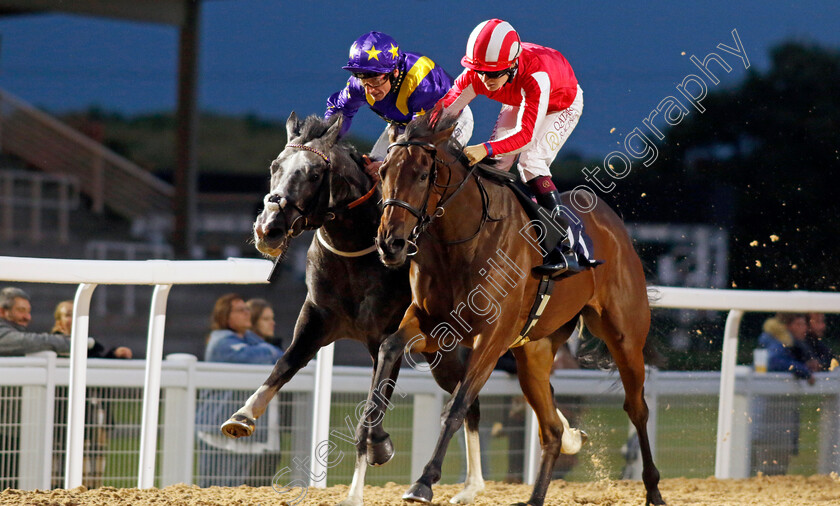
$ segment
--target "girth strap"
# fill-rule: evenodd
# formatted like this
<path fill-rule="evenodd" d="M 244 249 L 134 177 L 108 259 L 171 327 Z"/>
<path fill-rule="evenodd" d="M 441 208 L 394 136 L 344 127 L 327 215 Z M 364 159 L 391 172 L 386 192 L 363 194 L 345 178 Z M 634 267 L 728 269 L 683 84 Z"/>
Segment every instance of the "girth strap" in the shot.
<path fill-rule="evenodd" d="M 541 279 L 536 298 L 532 306 L 529 316 L 518 337 L 508 348 L 518 347 L 530 342 L 529 333 L 536 325 L 550 299 L 554 284 L 554 281 L 550 279 L 548 275 L 544 275 Z"/>

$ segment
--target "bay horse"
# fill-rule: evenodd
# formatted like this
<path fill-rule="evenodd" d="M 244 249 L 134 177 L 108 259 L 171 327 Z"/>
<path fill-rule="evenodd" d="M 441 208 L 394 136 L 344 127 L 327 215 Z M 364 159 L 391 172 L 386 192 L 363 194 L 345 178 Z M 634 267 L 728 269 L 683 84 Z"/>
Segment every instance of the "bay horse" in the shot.
<path fill-rule="evenodd" d="M 604 341 L 617 367 L 625 390 L 624 408 L 637 431 L 642 452 L 646 504 L 665 504 L 658 489 L 659 473 L 653 461 L 647 429 L 648 409 L 643 394 L 645 374 L 643 352 L 650 324 L 650 309 L 642 265 L 620 218 L 603 201 L 598 202 L 593 194 L 563 194 L 565 205 L 583 207 L 586 212 L 578 212 L 594 244 L 594 258 L 603 259 L 605 264 L 558 281 L 536 325 L 524 333 L 542 279 L 530 271 L 542 263 L 542 252 L 535 246 L 538 235 L 511 189 L 488 181 L 467 165 L 465 156 L 449 145 L 453 119 L 442 118 L 432 127 L 427 114 L 411 122 L 400 136 L 392 129 L 390 150 L 380 169 L 384 207 L 376 241 L 383 264 L 399 269 L 410 257 L 411 303 L 397 331 L 382 344 L 376 378 L 388 376 L 404 352 L 432 354 L 459 344 L 472 348 L 465 373 L 444 410 L 442 428 L 433 456 L 403 499 L 427 503 L 433 499 L 432 485 L 440 479 L 442 461 L 452 434 L 461 426 L 468 406 L 476 399 L 499 357 L 512 346 L 522 390 L 538 418 L 542 451 L 540 469 L 528 505 L 542 506 L 564 432 L 549 380 L 552 361 L 557 348 L 568 336 L 579 316 L 593 334 Z M 531 343 L 518 347 L 525 333 Z"/>
<path fill-rule="evenodd" d="M 349 144 L 337 142 L 342 120 L 339 114 L 327 120 L 311 115 L 302 124 L 293 111 L 286 122 L 287 145 L 270 166 L 271 187 L 264 199 L 264 208 L 254 222 L 254 239 L 257 249 L 267 256 L 282 258 L 292 238 L 309 229 L 318 229 L 307 254 L 306 282 L 308 293 L 296 323 L 292 342 L 265 382 L 231 418 L 221 426 L 221 431 L 230 438 L 250 436 L 255 428 L 255 420 L 263 415 L 269 402 L 283 386 L 325 346 L 341 338 L 355 339 L 365 345 L 376 367 L 380 343 L 396 330 L 411 299 L 407 269 L 388 269 L 380 263 L 373 244 L 381 213 L 377 184 L 365 174 L 360 154 Z M 362 506 L 365 471 L 368 465 L 381 465 L 390 460 L 394 452 L 389 435 L 383 428 L 381 418 L 372 424 L 360 417 L 355 436 L 357 454 L 354 476 L 347 498 L 339 504 L 346 506 Z M 467 414 L 467 476 L 464 489 L 452 499 L 454 503 L 468 504 L 484 487 L 480 464 L 478 440 L 479 404 L 475 401 Z M 440 358 L 442 365 L 433 371 L 434 380 L 450 394 L 463 374 L 464 366 L 453 351 Z M 376 387 L 377 398 L 387 403 L 393 393 L 399 370 L 398 362 L 385 379 L 371 385 L 372 393 Z"/>

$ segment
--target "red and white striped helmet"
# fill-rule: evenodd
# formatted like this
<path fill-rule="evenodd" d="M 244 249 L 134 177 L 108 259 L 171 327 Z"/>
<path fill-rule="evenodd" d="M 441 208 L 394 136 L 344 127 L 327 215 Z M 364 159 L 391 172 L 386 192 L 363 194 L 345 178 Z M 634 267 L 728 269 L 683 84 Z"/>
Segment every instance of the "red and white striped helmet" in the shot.
<path fill-rule="evenodd" d="M 479 71 L 496 71 L 506 69 L 514 62 L 521 52 L 521 41 L 517 32 L 508 22 L 498 19 L 492 19 L 483 22 L 476 26 L 469 37 L 466 48 L 466 55 L 462 58 L 461 62 L 464 67 Z"/>

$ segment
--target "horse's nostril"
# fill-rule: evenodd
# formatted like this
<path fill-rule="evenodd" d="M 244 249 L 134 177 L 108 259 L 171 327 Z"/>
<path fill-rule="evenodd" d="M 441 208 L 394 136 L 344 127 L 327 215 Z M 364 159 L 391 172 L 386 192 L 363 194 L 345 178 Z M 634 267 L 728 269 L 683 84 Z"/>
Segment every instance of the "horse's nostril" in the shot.
<path fill-rule="evenodd" d="M 270 239 L 268 240 L 281 238 L 285 233 L 283 227 L 277 226 L 269 225 L 265 227 L 264 239 Z"/>
<path fill-rule="evenodd" d="M 396 239 L 391 242 L 390 248 L 391 252 L 396 253 L 404 249 L 406 245 L 406 241 L 402 239 Z"/>

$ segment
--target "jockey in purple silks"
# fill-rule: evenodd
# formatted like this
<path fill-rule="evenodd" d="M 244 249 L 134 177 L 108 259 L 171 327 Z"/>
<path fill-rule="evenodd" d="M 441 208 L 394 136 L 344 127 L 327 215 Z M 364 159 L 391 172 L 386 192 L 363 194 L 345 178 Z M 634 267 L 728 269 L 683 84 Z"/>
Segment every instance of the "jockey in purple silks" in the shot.
<path fill-rule="evenodd" d="M 331 95 L 327 101 L 326 119 L 339 112 L 345 116 L 340 135 L 346 134 L 357 111 L 365 105 L 389 123 L 402 128 L 411 120 L 430 111 L 452 86 L 453 80 L 442 68 L 429 58 L 420 54 L 402 51 L 396 41 L 387 34 L 374 31 L 360 36 L 351 46 L 348 63 L 342 68 L 353 73 L 344 89 Z M 473 126 L 472 115 L 468 108 L 461 113 L 453 137 L 464 145 L 470 138 Z M 384 159 L 389 141 L 386 127 L 371 151 L 371 157 L 378 161 Z"/>

